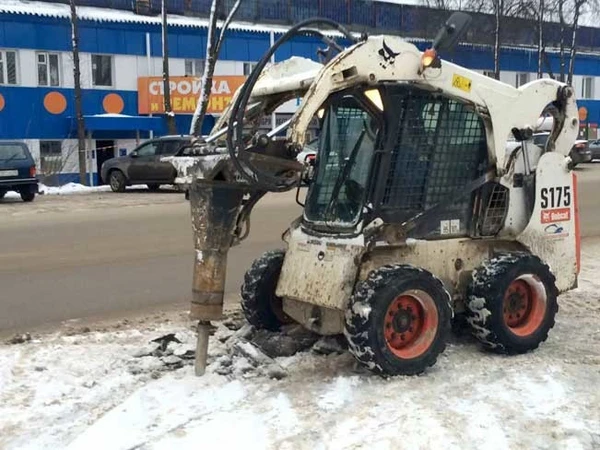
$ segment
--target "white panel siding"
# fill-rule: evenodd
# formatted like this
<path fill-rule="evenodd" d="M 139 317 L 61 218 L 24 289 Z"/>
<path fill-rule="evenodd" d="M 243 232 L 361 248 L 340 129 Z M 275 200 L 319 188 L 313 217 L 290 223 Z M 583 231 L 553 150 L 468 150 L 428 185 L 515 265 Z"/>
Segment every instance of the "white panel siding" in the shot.
<path fill-rule="evenodd" d="M 169 61 L 169 71 L 171 76 L 183 76 L 185 73 L 185 59 L 173 58 L 172 57 Z M 162 60 L 161 63 L 161 68 L 160 75 L 162 75 Z"/>
<path fill-rule="evenodd" d="M 137 91 L 137 75 L 136 71 L 137 57 L 130 55 L 115 55 L 114 58 L 113 72 L 114 87 L 116 90 Z"/>
<path fill-rule="evenodd" d="M 36 52 L 33 50 L 28 50 L 22 49 L 18 51 L 17 62 L 18 67 L 17 74 L 19 85 L 26 87 L 38 87 Z"/>
<path fill-rule="evenodd" d="M 82 89 L 88 89 L 92 88 L 92 71 L 91 54 L 87 53 L 80 53 L 79 57 L 80 61 L 81 85 Z"/>
<path fill-rule="evenodd" d="M 501 81 L 508 84 L 512 86 L 515 86 L 516 77 L 516 73 L 515 72 L 507 71 L 501 71 L 500 74 L 500 81 Z"/>
<path fill-rule="evenodd" d="M 73 56 L 71 52 L 62 52 L 60 56 L 61 72 L 61 86 L 67 88 L 74 88 L 74 72 L 73 74 L 74 67 L 73 60 Z"/>
<path fill-rule="evenodd" d="M 238 63 L 234 61 L 218 61 L 215 67 L 214 75 L 243 75 L 243 63 Z M 239 70 L 238 66 L 239 64 Z"/>

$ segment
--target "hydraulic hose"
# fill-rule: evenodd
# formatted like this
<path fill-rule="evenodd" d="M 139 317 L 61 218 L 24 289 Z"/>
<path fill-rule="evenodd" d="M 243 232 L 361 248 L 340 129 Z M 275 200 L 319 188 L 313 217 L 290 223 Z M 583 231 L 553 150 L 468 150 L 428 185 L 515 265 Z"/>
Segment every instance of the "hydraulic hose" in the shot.
<path fill-rule="evenodd" d="M 307 34 L 319 36 L 327 45 L 332 45 L 333 41 L 315 29 L 302 29 L 312 25 L 328 25 L 341 33 L 354 44 L 359 42 L 344 26 L 332 20 L 324 18 L 312 18 L 299 23 L 293 27 L 280 37 L 263 57 L 259 61 L 244 84 L 232 108 L 231 115 L 228 125 L 226 138 L 229 155 L 235 167 L 248 182 L 262 190 L 277 192 L 281 192 L 291 189 L 297 181 L 267 174 L 258 169 L 245 157 L 245 162 L 251 172 L 250 174 L 239 160 L 241 153 L 245 151 L 245 145 L 243 140 L 244 114 L 252 91 L 262 71 L 276 50 L 293 37 L 297 35 Z"/>

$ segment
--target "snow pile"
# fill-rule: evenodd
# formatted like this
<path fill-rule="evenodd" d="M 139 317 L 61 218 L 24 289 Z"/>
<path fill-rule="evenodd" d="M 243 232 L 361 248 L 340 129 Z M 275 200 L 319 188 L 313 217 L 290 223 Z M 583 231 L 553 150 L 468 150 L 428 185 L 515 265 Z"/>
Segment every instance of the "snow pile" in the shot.
<path fill-rule="evenodd" d="M 86 194 L 101 192 L 108 192 L 112 190 L 109 185 L 94 186 L 87 186 L 77 183 L 72 182 L 59 186 L 47 186 L 42 183 L 39 183 L 39 191 L 40 195 L 63 195 Z M 16 192 L 8 192 L 5 198 L 16 199 L 20 198 L 20 195 Z M 129 187 L 135 189 L 147 189 L 146 185 L 134 185 Z"/>
<path fill-rule="evenodd" d="M 316 449 L 358 448 L 473 449 L 600 449 L 600 307 L 597 277 L 599 266 L 597 245 L 584 247 L 581 287 L 560 297 L 558 320 L 547 341 L 533 353 L 508 357 L 487 353 L 471 338 L 454 336 L 435 366 L 421 376 L 383 379 L 356 365 L 353 357 L 335 345 L 305 334 L 286 339 L 301 330 L 289 328 L 274 342 L 271 334 L 254 330 L 237 316 L 216 324 L 209 346 L 209 364 L 204 377 L 194 377 L 190 352 L 195 343 L 195 334 L 184 316 L 170 322 L 159 316 L 145 323 L 125 323 L 106 330 L 81 329 L 44 337 L 24 335 L 0 348 L 0 448 L 7 449 L 188 449 Z M 290 342 L 305 342 L 301 348 L 286 347 Z M 266 368 L 279 369 L 277 377 Z"/>

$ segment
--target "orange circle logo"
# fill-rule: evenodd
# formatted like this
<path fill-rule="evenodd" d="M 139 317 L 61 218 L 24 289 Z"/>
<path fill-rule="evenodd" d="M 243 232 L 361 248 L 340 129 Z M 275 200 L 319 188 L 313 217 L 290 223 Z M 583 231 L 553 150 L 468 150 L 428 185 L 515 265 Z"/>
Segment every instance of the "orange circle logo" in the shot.
<path fill-rule="evenodd" d="M 45 108 L 49 113 L 54 114 L 60 114 L 64 112 L 67 106 L 67 102 L 65 96 L 58 92 L 49 92 L 44 98 L 43 104 Z"/>
<path fill-rule="evenodd" d="M 580 107 L 578 111 L 579 115 L 579 119 L 580 121 L 584 121 L 586 120 L 588 115 L 588 111 L 587 108 L 583 107 Z"/>
<path fill-rule="evenodd" d="M 0 94 L 0 111 L 2 111 L 4 109 L 5 105 L 5 100 L 2 94 Z"/>
<path fill-rule="evenodd" d="M 106 113 L 115 114 L 119 114 L 123 111 L 124 107 L 124 102 L 121 96 L 112 92 L 111 94 L 106 95 L 103 101 L 103 107 Z"/>

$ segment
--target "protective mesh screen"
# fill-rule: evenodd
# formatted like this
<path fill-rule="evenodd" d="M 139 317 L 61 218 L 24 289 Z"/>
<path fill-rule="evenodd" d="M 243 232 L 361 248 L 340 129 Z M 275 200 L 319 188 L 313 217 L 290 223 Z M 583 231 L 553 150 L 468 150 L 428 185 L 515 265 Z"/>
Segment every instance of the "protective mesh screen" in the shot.
<path fill-rule="evenodd" d="M 487 197 L 484 197 L 485 201 L 483 214 L 481 220 L 480 234 L 484 236 L 490 236 L 499 232 L 504 222 L 505 215 L 508 207 L 508 189 L 500 184 L 492 183 L 491 186 L 487 187 Z"/>
<path fill-rule="evenodd" d="M 406 218 L 446 200 L 449 195 L 467 185 L 484 172 L 487 152 L 485 129 L 479 116 L 474 112 L 469 110 L 462 104 L 426 91 L 407 88 L 397 93 L 395 101 L 402 105 L 397 124 L 398 132 L 390 163 L 383 199 L 382 207 L 406 212 Z M 471 195 L 446 207 L 448 219 L 459 219 L 462 233 L 470 216 Z"/>

